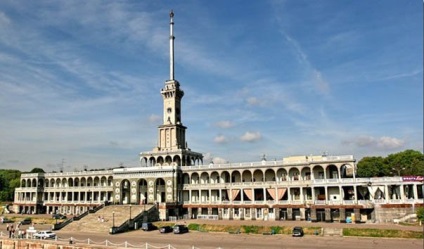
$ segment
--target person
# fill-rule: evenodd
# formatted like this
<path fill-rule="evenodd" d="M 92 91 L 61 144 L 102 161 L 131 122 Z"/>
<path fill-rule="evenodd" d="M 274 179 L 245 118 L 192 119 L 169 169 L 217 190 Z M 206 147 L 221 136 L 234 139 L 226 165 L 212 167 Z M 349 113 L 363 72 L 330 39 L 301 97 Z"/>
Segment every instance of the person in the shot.
<path fill-rule="evenodd" d="M 9 231 L 9 238 L 12 238 L 12 234 L 13 226 L 14 225 L 10 226 Z"/>
<path fill-rule="evenodd" d="M 9 230 L 9 225 L 8 223 L 6 229 L 8 233 Z"/>

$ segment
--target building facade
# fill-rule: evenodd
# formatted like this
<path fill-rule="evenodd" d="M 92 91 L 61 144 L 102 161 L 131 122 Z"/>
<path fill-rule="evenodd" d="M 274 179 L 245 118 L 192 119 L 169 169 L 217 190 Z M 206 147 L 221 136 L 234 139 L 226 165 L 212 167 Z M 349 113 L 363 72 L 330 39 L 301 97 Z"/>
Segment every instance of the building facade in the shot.
<path fill-rule="evenodd" d="M 20 188 L 15 189 L 14 211 L 20 213 L 60 213 L 77 215 L 104 203 L 116 205 L 137 205 L 156 204 L 159 210 L 161 220 L 176 217 L 214 219 L 307 220 L 318 221 L 345 220 L 350 217 L 355 221 L 377 220 L 381 221 L 388 218 L 380 212 L 385 208 L 397 209 L 396 215 L 401 216 L 413 212 L 414 208 L 423 204 L 423 177 L 400 177 L 356 178 L 356 160 L 352 155 L 340 156 L 331 156 L 327 155 L 286 157 L 279 160 L 268 161 L 264 156 L 259 162 L 222 164 L 203 164 L 203 155 L 190 149 L 185 138 L 186 127 L 182 124 L 182 100 L 184 93 L 174 75 L 174 13 L 170 13 L 170 79 L 166 81 L 161 93 L 163 100 L 163 122 L 158 128 L 158 144 L 150 151 L 140 153 L 140 167 L 120 168 L 108 170 L 22 174 Z"/>

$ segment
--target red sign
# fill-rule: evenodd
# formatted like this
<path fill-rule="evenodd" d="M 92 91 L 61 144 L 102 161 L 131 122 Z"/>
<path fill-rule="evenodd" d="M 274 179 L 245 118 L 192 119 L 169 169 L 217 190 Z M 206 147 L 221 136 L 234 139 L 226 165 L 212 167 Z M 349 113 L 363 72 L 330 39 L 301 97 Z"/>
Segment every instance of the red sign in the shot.
<path fill-rule="evenodd" d="M 402 176 L 402 180 L 405 181 L 420 181 L 418 182 L 424 181 L 424 176 Z"/>

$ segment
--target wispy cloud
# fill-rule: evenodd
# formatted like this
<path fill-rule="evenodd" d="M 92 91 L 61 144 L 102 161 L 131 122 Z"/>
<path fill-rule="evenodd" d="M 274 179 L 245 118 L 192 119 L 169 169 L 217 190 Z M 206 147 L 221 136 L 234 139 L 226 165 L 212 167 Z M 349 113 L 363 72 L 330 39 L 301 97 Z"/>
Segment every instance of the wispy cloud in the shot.
<path fill-rule="evenodd" d="M 220 128 L 227 129 L 235 126 L 235 125 L 232 121 L 226 120 L 222 120 L 224 121 L 220 121 L 215 124 L 216 126 Z"/>
<path fill-rule="evenodd" d="M 215 143 L 222 144 L 228 143 L 229 139 L 225 136 L 223 135 L 219 135 L 215 137 L 214 140 Z"/>
<path fill-rule="evenodd" d="M 253 132 L 247 131 L 249 132 L 245 132 L 240 138 L 241 141 L 246 142 L 255 142 L 260 140 L 261 138 L 262 140 L 262 136 L 260 132 Z"/>
<path fill-rule="evenodd" d="M 402 148 L 403 147 L 405 143 L 403 140 L 396 138 L 392 137 L 384 136 L 377 138 L 371 136 L 367 136 L 363 135 L 353 139 L 342 142 L 345 144 L 354 144 L 359 147 L 377 148 L 385 150 L 398 149 Z"/>
<path fill-rule="evenodd" d="M 293 154 L 309 154 L 311 150 L 347 151 L 354 154 L 360 151 L 386 151 L 409 147 L 422 148 L 422 112 L 422 59 L 416 51 L 421 51 L 422 27 L 418 24 L 422 14 L 409 9 L 411 15 L 406 19 L 391 12 L 370 3 L 365 10 L 359 5 L 352 5 L 353 11 L 347 12 L 337 4 L 318 2 L 302 7 L 289 1 L 252 1 L 236 8 L 229 2 L 227 11 L 222 12 L 221 5 L 205 5 L 192 2 L 177 4 L 175 24 L 176 42 L 176 74 L 185 93 L 182 114 L 184 124 L 188 127 L 187 138 L 192 149 L 200 148 L 221 155 L 210 158 L 218 161 L 260 159 L 257 147 L 263 148 L 263 153 L 281 156 L 281 151 Z M 162 100 L 160 90 L 168 76 L 169 47 L 168 4 L 135 1 L 115 2 L 91 1 L 84 2 L 39 0 L 22 4 L 12 1 L 0 1 L 0 115 L 3 119 L 0 123 L 0 164 L 26 167 L 55 165 L 63 158 L 71 165 L 103 165 L 125 163 L 138 164 L 137 153 L 155 147 L 158 127 L 162 122 Z M 381 87 L 383 81 L 390 81 L 390 87 Z M 350 13 L 364 13 L 360 18 Z M 309 25 L 312 19 L 315 23 L 313 30 Z M 342 147 L 339 141 L 349 141 Z M 354 134 L 369 134 L 363 137 Z"/>

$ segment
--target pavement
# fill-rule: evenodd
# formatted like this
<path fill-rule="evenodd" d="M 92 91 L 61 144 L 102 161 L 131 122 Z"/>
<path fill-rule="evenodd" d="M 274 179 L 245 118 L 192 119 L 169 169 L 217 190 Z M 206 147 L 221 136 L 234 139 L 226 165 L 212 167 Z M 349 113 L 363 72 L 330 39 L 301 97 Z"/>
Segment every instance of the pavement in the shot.
<path fill-rule="evenodd" d="M 282 220 L 278 221 L 252 220 L 212 220 L 190 219 L 185 220 L 179 220 L 175 223 L 182 223 L 191 224 L 189 223 L 204 224 L 229 225 L 237 226 L 248 225 L 269 227 L 276 226 L 292 227 L 296 226 L 309 227 L 336 228 L 362 228 L 383 229 L 387 229 L 417 231 L 423 231 L 424 227 L 415 225 L 406 225 L 390 223 L 355 223 L 357 224 L 350 223 L 328 222 L 318 222 L 296 221 Z M 19 217 L 18 220 L 24 219 L 26 217 L 32 217 L 33 219 L 45 221 L 41 223 L 50 223 L 48 224 L 35 224 L 45 229 L 49 229 L 54 222 L 51 217 L 51 215 L 46 214 L 28 215 L 12 214 L 8 214 L 3 216 L 5 216 L 9 218 L 14 217 Z M 2 229 L 4 224 L 0 224 L 0 232 Z"/>
<path fill-rule="evenodd" d="M 238 226 L 245 225 L 249 225 L 269 227 L 274 226 L 295 227 L 293 226 L 311 227 L 334 228 L 362 228 L 385 229 L 403 230 L 416 231 L 423 231 L 423 226 L 408 225 L 404 225 L 388 223 L 358 223 L 354 224 L 350 223 L 328 222 L 318 222 L 296 221 L 281 221 L 247 220 L 195 220 L 192 219 L 184 221 L 188 224 L 192 223 L 203 224 L 235 225 Z"/>
<path fill-rule="evenodd" d="M 161 234 L 157 231 L 146 232 L 139 230 L 126 233 L 114 235 L 106 233 L 93 233 L 70 231 L 56 231 L 59 239 L 57 243 L 67 244 L 71 236 L 77 245 L 87 244 L 90 239 L 90 244 L 101 243 L 99 246 L 105 246 L 105 243 L 116 248 L 134 247 L 139 248 L 145 248 L 146 244 L 152 245 L 151 249 L 157 247 L 167 248 L 170 244 L 173 248 L 182 249 L 188 248 L 205 249 L 292 249 L 304 249 L 308 248 L 323 249 L 354 249 L 359 248 L 368 249 L 397 249 L 401 248 L 416 249 L 424 249 L 423 240 L 415 239 L 399 239 L 377 238 L 349 237 L 339 237 L 306 235 L 301 238 L 293 238 L 288 235 L 237 234 L 221 233 L 214 233 L 191 231 L 189 233 L 180 235 L 171 234 Z M 408 226 L 384 223 L 360 224 L 332 223 L 321 222 L 315 223 L 303 221 L 263 221 L 257 220 L 253 221 L 227 220 L 181 220 L 177 222 L 204 224 L 214 224 L 240 226 L 244 225 L 267 226 L 277 226 L 294 227 L 292 226 L 335 228 L 351 227 L 385 229 L 423 231 L 423 227 L 415 226 Z M 34 224 L 36 230 L 51 229 L 51 224 Z M 34 215 L 33 218 L 39 220 L 51 220 L 51 215 Z M 5 236 L 6 230 L 6 224 L 0 224 L 0 230 Z M 30 225 L 23 225 L 20 229 L 27 229 Z"/>

